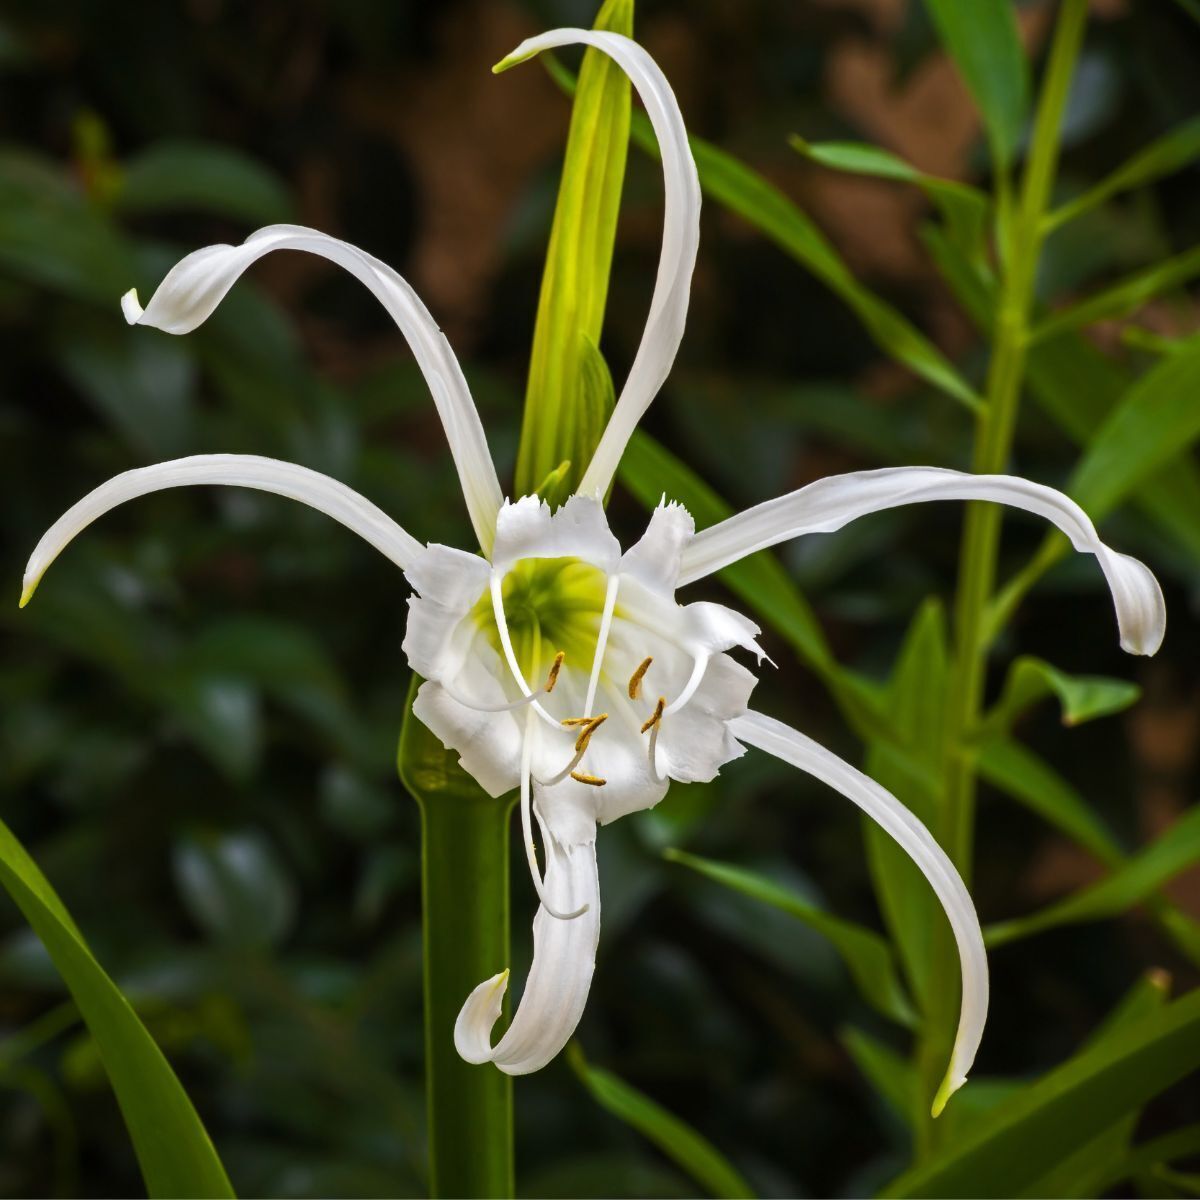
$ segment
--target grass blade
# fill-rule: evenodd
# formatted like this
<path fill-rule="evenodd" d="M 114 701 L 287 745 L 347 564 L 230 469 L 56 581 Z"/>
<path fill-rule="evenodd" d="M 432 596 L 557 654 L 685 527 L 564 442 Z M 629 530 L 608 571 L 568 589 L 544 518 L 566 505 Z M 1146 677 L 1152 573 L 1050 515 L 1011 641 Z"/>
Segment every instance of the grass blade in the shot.
<path fill-rule="evenodd" d="M 980 776 L 993 786 L 1023 804 L 1041 818 L 1095 855 L 1099 860 L 1111 866 L 1119 865 L 1124 859 L 1123 851 L 1111 832 L 1075 789 L 1034 753 L 1006 736 L 995 736 L 985 742 L 978 757 Z"/>
<path fill-rule="evenodd" d="M 700 1134 L 647 1096 L 609 1072 L 588 1064 L 578 1043 L 572 1042 L 566 1052 L 569 1065 L 600 1106 L 645 1136 L 712 1196 L 738 1200 L 756 1195 L 749 1184 L 718 1150 Z"/>
<path fill-rule="evenodd" d="M 46 878 L 7 827 L 0 822 L 0 880 L 42 942 L 71 993 L 91 1033 L 116 1095 L 150 1197 L 233 1197 L 231 1185 L 203 1125 L 168 1062 L 122 993 L 93 957 L 80 932 Z"/>
<path fill-rule="evenodd" d="M 995 164 L 1002 170 L 1011 164 L 1028 119 L 1030 98 L 1029 67 L 1017 30 L 1014 6 L 1010 0 L 973 0 L 969 5 L 957 0 L 925 0 L 927 8 L 947 52 L 954 61 L 981 113 Z"/>
<path fill-rule="evenodd" d="M 1200 1066 L 1200 988 L 1108 1038 L 1021 1090 L 1012 1100 L 1002 1104 L 940 1153 L 896 1179 L 882 1194 L 897 1197 L 1003 1197 L 1017 1195 L 1058 1162 Z"/>
<path fill-rule="evenodd" d="M 952 238 L 968 255 L 982 254 L 985 248 L 990 206 L 987 195 L 969 185 L 922 172 L 900 157 L 882 148 L 867 143 L 847 142 L 810 143 L 794 134 L 788 141 L 791 146 L 809 160 L 838 171 L 907 183 L 920 189 L 942 214 Z"/>
<path fill-rule="evenodd" d="M 1159 361 L 1129 389 L 1093 436 L 1066 489 L 1096 519 L 1108 513 L 1169 459 L 1186 450 L 1200 434 L 1200 405 L 1194 400 L 1200 383 L 1200 341 Z"/>
<path fill-rule="evenodd" d="M 1042 227 L 1047 234 L 1123 192 L 1147 185 L 1188 165 L 1200 156 L 1200 116 L 1186 121 L 1141 150 L 1093 187 L 1047 216 Z"/>
<path fill-rule="evenodd" d="M 1152 896 L 1159 887 L 1200 860 L 1200 807 L 1189 811 L 1153 843 L 1127 860 L 1104 879 L 1035 914 L 990 926 L 984 930 L 986 943 L 993 948 L 1057 926 L 1101 919 L 1117 915 Z"/>
<path fill-rule="evenodd" d="M 729 210 L 738 214 L 823 282 L 856 313 L 878 348 L 944 393 L 956 399 L 973 412 L 981 412 L 982 400 L 944 355 L 912 323 L 858 281 L 837 252 L 802 210 L 760 175 L 701 138 L 689 138 L 704 193 Z M 631 124 L 632 139 L 640 148 L 656 157 L 659 152 L 653 130 L 644 114 L 635 111 Z M 553 59 L 546 56 L 545 63 L 555 81 L 569 94 L 575 86 L 574 76 Z"/>
<path fill-rule="evenodd" d="M 1030 344 L 1034 345 L 1066 332 L 1080 329 L 1105 319 L 1127 316 L 1156 296 L 1200 275 L 1200 247 L 1193 247 L 1187 251 L 1138 271 L 1083 301 L 1044 319 L 1030 333 Z"/>
<path fill-rule="evenodd" d="M 881 1013 L 910 1028 L 916 1024 L 916 1014 L 899 978 L 891 949 L 883 937 L 871 930 L 827 912 L 808 898 L 755 871 L 697 856 L 675 849 L 667 849 L 663 858 L 682 865 L 728 888 L 787 913 L 827 939 L 841 957 L 864 999 Z"/>

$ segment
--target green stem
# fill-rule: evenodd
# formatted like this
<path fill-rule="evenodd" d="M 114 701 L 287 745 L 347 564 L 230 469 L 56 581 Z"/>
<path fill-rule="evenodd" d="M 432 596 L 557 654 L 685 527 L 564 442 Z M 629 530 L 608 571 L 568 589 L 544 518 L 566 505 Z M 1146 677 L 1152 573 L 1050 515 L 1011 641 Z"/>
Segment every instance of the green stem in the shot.
<path fill-rule="evenodd" d="M 454 1022 L 463 1003 L 474 986 L 509 966 L 509 835 L 511 799 L 493 799 L 457 765 L 457 758 L 412 714 L 411 704 L 420 681 L 414 678 L 401 737 L 398 765 L 403 782 L 420 807 L 422 830 L 422 877 L 426 1071 L 430 1190 L 431 1197 L 505 1197 L 514 1195 L 512 1079 L 491 1065 L 472 1066 L 459 1059 L 453 1043 Z"/>
<path fill-rule="evenodd" d="M 971 469 L 977 473 L 1003 472 L 1009 459 L 1023 383 L 1035 281 L 1043 236 L 1043 221 L 1056 170 L 1062 119 L 1086 21 L 1088 0 L 1062 0 L 1049 56 L 1020 196 L 1011 231 L 1001 231 L 1006 252 L 1000 297 L 993 332 L 994 342 L 986 389 L 987 407 L 978 427 Z M 996 504 L 974 503 L 968 506 L 955 607 L 956 657 L 947 715 L 944 783 L 939 813 L 939 839 L 967 881 L 970 876 L 973 844 L 976 768 L 970 742 L 981 713 L 989 642 L 986 619 L 995 579 L 1003 510 Z M 932 1095 L 945 1069 L 953 1039 L 957 995 L 945 985 L 932 988 L 930 1008 L 917 1058 L 925 1096 Z M 956 977 L 955 948 L 948 931 L 939 927 L 935 936 L 933 977 L 943 983 Z M 925 1154 L 937 1143 L 937 1127 L 925 1116 L 920 1127 L 919 1150 Z"/>

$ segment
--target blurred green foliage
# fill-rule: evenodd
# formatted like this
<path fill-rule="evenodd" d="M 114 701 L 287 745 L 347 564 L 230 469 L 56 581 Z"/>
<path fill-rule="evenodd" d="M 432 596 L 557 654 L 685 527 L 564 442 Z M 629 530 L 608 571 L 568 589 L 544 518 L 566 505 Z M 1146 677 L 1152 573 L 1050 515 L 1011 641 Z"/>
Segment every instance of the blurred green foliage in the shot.
<path fill-rule="evenodd" d="M 183 453 L 239 450 L 296 460 L 356 486 L 424 539 L 466 545 L 467 520 L 426 392 L 397 335 L 348 279 L 286 263 L 263 267 L 186 340 L 124 327 L 116 300 L 132 284 L 148 290 L 183 251 L 294 217 L 342 234 L 405 271 L 451 331 L 508 480 L 568 105 L 535 70 L 524 102 L 489 79 L 487 67 L 535 28 L 592 22 L 595 5 L 574 2 L 127 5 L 13 2 L 0 19 L 0 334 L 3 566 L 12 588 L 0 668 L 1 814 L 33 854 L 180 1075 L 242 1194 L 421 1194 L 425 1180 L 417 818 L 393 774 L 407 679 L 400 650 L 405 593 L 392 568 L 318 516 L 262 494 L 163 494 L 106 519 L 66 554 L 23 614 L 14 607 L 24 558 L 44 528 L 86 489 L 119 470 Z M 1176 1137 L 1165 1150 L 1096 1164 L 1092 1194 L 1127 1181 L 1182 1194 L 1158 1164 L 1194 1153 L 1200 1098 L 1185 1085 L 1158 1097 L 1139 1122 L 1082 1101 L 1106 1078 L 1139 1104 L 1186 1066 L 1195 1039 L 1195 994 L 1163 1007 L 1165 984 L 1127 993 L 1145 967 L 1167 967 L 1177 995 L 1196 985 L 1195 887 L 1118 922 L 1106 920 L 1195 860 L 1194 814 L 1144 848 L 1196 790 L 1200 484 L 1185 442 L 1195 435 L 1193 271 L 1200 176 L 1177 145 L 1111 187 L 1104 176 L 1200 111 L 1200 28 L 1183 4 L 1124 5 L 1092 22 L 1069 108 L 1058 202 L 1079 215 L 1048 241 L 1037 295 L 1057 304 L 1034 351 L 1014 466 L 1035 480 L 1066 483 L 1076 453 L 1118 404 L 1135 412 L 1111 423 L 1072 481 L 1112 515 L 1109 540 L 1153 563 L 1166 584 L 1174 624 L 1155 664 L 1122 659 L 1093 564 L 1067 561 L 1025 521 L 1006 533 L 1002 576 L 1044 583 L 999 645 L 1019 670 L 995 681 L 974 891 L 984 921 L 1079 921 L 1050 903 L 1071 889 L 1088 918 L 994 952 L 995 997 L 978 1080 L 946 1113 L 954 1157 L 897 1187 L 960 1189 L 1030 1128 L 1116 1142 Z M 985 352 L 948 293 L 986 330 L 992 282 L 979 268 L 977 194 L 908 173 L 864 142 L 901 150 L 921 129 L 889 127 L 884 110 L 936 60 L 936 30 L 920 4 L 897 5 L 894 23 L 855 3 L 710 5 L 644 0 L 636 27 L 679 91 L 709 195 L 700 268 L 683 356 L 621 473 L 624 484 L 690 463 L 671 479 L 704 523 L 827 471 L 914 461 L 964 467 Z M 826 793 L 755 757 L 604 832 L 602 953 L 575 1066 L 629 1119 L 662 1107 L 704 1135 L 699 1146 L 764 1194 L 861 1194 L 879 1189 L 910 1161 L 914 1088 L 901 1037 L 855 988 L 856 967 L 818 932 L 836 913 L 852 943 L 879 925 L 857 822 Z M 854 757 L 848 726 L 869 743 L 869 765 L 919 813 L 946 630 L 941 604 L 953 580 L 960 514 L 923 505 L 743 563 L 724 580 L 775 616 L 767 647 L 785 669 L 761 683 L 762 705 Z M 0 956 L 0 1193 L 127 1194 L 140 1186 L 135 1161 L 97 1057 L 42 946 L 9 908 Z M 517 1085 L 519 1187 L 525 1195 L 691 1195 L 687 1162 L 605 1114 L 563 1061 Z M 602 347 L 618 381 L 636 346 L 657 255 L 658 167 L 631 154 Z M 481 194 L 492 172 L 473 71 L 507 139 L 546 147 L 511 159 L 449 281 L 427 257 L 448 197 L 437 170 L 466 145 Z M 886 89 L 875 109 L 846 102 L 857 52 L 884 62 Z M 1024 101 L 1013 97 L 990 127 L 995 160 L 1022 157 Z M 661 857 L 680 845 L 714 869 L 773 892 L 768 906 Z M 1054 692 L 1071 715 L 1118 711 L 1137 682 L 1145 698 L 1128 714 L 1067 731 L 1033 695 Z M 1134 332 L 1088 342 L 1075 329 L 1136 300 Z M 520 975 L 534 897 L 514 889 L 514 972 Z M 636 532 L 645 496 L 617 490 L 613 521 Z M 877 735 L 879 706 L 914 713 L 899 743 Z M 967 178 L 990 182 L 978 135 L 960 157 Z M 931 905 L 919 881 L 883 905 Z M 1093 1055 L 1020 1087 L 1075 1053 L 1094 1032 Z M 1003 1131 L 982 1161 L 969 1158 L 989 1123 Z M 1168 410 L 1153 438 L 1135 410 Z M 857 203 L 888 220 L 836 221 Z M 1129 1026 L 1103 1025 L 1125 996 Z M 834 171 L 881 177 L 846 189 Z M 920 232 L 944 282 L 914 250 Z M 1164 1012 L 1174 1041 L 1149 1037 Z"/>

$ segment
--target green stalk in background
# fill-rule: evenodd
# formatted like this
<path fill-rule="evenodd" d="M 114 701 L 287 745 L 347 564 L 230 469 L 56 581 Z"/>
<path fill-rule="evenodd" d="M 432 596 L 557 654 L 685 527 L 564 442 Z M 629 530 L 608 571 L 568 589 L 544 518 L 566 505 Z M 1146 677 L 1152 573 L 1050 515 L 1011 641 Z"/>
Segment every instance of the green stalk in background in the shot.
<path fill-rule="evenodd" d="M 599 349 L 629 137 L 632 88 L 626 75 L 607 55 L 589 48 L 584 56 L 574 101 L 563 170 L 540 292 L 515 478 L 515 495 L 541 493 L 553 504 L 561 503 L 575 490 L 601 436 L 612 407 L 612 389 Z M 632 36 L 634 0 L 605 0 L 593 27 Z"/>
<path fill-rule="evenodd" d="M 497 1069 L 470 1065 L 460 1058 L 454 1046 L 453 1027 L 462 1003 L 480 981 L 506 968 L 509 962 L 509 829 L 513 798 L 492 799 L 458 764 L 456 752 L 448 750 L 411 712 L 420 679 L 413 677 L 400 741 L 398 767 L 404 785 L 419 805 L 422 829 L 422 882 L 427 1116 L 431 1197 L 505 1197 L 514 1195 L 512 1078 Z"/>
<path fill-rule="evenodd" d="M 977 427 L 971 470 L 977 473 L 1003 472 L 1009 459 L 1024 377 L 1035 282 L 1044 233 L 1044 220 L 1057 165 L 1062 119 L 1086 21 L 1087 0 L 1063 0 L 1055 29 L 1012 229 L 1001 230 L 1000 241 L 1006 252 L 986 392 L 987 407 Z M 970 746 L 981 713 L 988 648 L 985 617 L 994 586 L 1002 516 L 1000 506 L 975 503 L 968 510 L 961 553 L 956 603 L 956 653 L 945 724 L 944 782 L 940 805 L 938 839 L 969 882 L 973 855 L 976 761 Z M 953 1035 L 955 998 L 945 986 L 931 990 L 929 1015 L 917 1054 L 923 1089 L 937 1086 Z M 938 928 L 934 948 L 934 976 L 945 981 L 954 978 L 954 948 L 948 931 Z M 920 1128 L 920 1148 L 927 1152 L 935 1142 L 937 1126 L 924 1114 Z"/>

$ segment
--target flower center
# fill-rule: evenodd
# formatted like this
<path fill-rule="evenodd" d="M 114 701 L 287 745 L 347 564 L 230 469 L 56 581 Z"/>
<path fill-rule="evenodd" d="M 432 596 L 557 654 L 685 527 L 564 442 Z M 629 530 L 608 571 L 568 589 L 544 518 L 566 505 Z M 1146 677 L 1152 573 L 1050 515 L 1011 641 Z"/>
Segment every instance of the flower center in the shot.
<path fill-rule="evenodd" d="M 523 559 L 514 565 L 504 577 L 501 589 L 504 613 L 516 658 L 527 680 L 535 688 L 548 677 L 557 653 L 563 652 L 568 668 L 585 671 L 591 666 L 604 612 L 607 584 L 604 572 L 576 557 Z M 491 594 L 482 595 L 471 614 L 497 653 L 503 656 L 502 642 Z"/>

